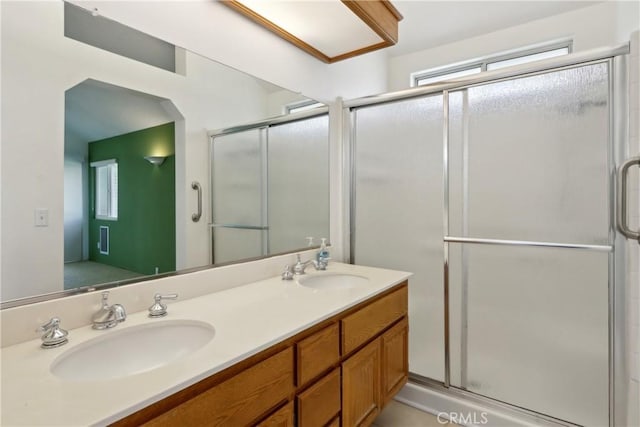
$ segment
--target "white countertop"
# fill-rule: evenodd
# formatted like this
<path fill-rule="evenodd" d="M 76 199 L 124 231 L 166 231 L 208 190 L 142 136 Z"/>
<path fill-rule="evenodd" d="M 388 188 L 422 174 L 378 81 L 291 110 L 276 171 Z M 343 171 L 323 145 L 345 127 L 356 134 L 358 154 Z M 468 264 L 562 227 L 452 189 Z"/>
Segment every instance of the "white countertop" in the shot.
<path fill-rule="evenodd" d="M 299 285 L 296 280 L 284 281 L 276 277 L 187 300 L 168 302 L 168 315 L 161 320 L 148 318 L 146 311 L 130 313 L 126 321 L 110 330 L 98 331 L 87 326 L 69 331 L 69 344 L 55 349 L 42 350 L 38 339 L 3 348 L 0 353 L 1 361 L 1 415 L 0 422 L 2 426 L 34 425 L 58 426 L 85 425 L 104 425 L 116 421 L 288 338 L 407 279 L 410 273 L 337 263 L 331 263 L 327 272 L 312 272 L 306 276 L 330 273 L 344 273 L 365 276 L 370 280 L 364 285 L 349 289 L 334 289 L 316 290 Z M 215 329 L 215 337 L 202 348 L 178 360 L 156 369 L 122 378 L 102 381 L 73 382 L 58 378 L 50 372 L 51 363 L 62 354 L 91 339 L 125 328 L 165 320 L 197 320 L 211 324 Z"/>

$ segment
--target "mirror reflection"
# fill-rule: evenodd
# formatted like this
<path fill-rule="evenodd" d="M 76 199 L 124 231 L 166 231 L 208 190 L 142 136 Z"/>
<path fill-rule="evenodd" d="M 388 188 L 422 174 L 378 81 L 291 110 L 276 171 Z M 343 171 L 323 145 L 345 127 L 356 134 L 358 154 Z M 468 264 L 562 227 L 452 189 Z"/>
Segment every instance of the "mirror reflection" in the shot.
<path fill-rule="evenodd" d="M 267 122 L 266 118 L 280 116 L 294 110 L 309 108 L 315 101 L 154 38 L 63 1 L 57 2 L 13 2 L 2 4 L 2 86 L 3 157 L 9 164 L 30 153 L 49 153 L 49 159 L 34 166 L 34 197 L 21 197 L 10 192 L 3 202 L 3 217 L 27 217 L 31 220 L 10 223 L 13 232 L 3 233 L 2 302 L 180 270 L 295 250 L 306 246 L 305 236 L 328 237 L 328 117 L 320 112 Z M 203 217 L 195 223 L 191 218 L 201 203 Z M 4 176 L 20 176 L 20 171 L 4 168 Z M 201 201 L 191 185 L 194 181 L 201 185 Z M 46 225 L 38 225 L 39 214 L 46 216 Z M 260 135 L 256 141 L 246 137 L 253 133 Z M 29 251 L 28 261 L 19 255 Z"/>

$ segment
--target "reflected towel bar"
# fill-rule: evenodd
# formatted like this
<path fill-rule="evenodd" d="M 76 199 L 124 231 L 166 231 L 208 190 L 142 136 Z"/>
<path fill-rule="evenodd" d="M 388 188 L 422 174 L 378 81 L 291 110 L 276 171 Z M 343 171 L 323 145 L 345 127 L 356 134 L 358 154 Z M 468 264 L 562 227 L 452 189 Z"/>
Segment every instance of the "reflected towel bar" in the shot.
<path fill-rule="evenodd" d="M 201 186 L 197 181 L 193 181 L 191 184 L 192 189 L 196 190 L 197 192 L 197 213 L 192 214 L 192 218 L 191 216 L 193 222 L 198 222 L 200 219 L 202 215 L 202 190 Z"/>

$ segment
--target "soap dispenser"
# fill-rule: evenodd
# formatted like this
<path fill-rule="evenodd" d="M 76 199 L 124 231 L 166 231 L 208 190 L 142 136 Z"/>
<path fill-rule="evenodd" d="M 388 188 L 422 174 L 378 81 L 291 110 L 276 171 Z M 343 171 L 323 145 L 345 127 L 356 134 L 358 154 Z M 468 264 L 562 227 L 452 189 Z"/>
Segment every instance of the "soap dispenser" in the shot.
<path fill-rule="evenodd" d="M 317 254 L 317 261 L 320 263 L 327 263 L 330 257 L 330 255 L 326 246 L 326 238 L 321 238 L 321 243 L 319 252 Z"/>

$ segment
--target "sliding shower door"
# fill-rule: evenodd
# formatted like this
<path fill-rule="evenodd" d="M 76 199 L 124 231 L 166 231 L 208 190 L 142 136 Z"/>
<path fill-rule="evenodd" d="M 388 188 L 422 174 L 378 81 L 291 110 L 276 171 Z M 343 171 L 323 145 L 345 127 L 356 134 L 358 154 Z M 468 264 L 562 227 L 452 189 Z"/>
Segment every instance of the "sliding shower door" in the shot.
<path fill-rule="evenodd" d="M 279 117 L 274 119 L 217 131 L 211 134 L 212 242 L 212 263 L 221 263 L 268 255 L 289 252 L 307 246 L 306 236 L 314 236 L 318 245 L 321 237 L 329 238 L 329 120 L 325 108 L 319 111 Z"/>
<path fill-rule="evenodd" d="M 443 102 L 442 94 L 358 109 L 352 113 L 354 122 L 355 204 L 352 208 L 354 232 L 352 236 L 352 262 L 362 265 L 377 266 L 414 272 L 409 284 L 409 306 L 411 320 L 409 353 L 410 369 L 413 373 L 440 380 L 444 380 L 443 277 L 443 254 L 442 247 L 443 225 L 443 144 L 442 140 Z"/>
<path fill-rule="evenodd" d="M 319 238 L 329 238 L 329 194 L 328 190 L 329 174 L 329 160 L 328 143 L 329 135 L 328 114 L 306 119 L 271 126 L 268 131 L 269 140 L 268 149 L 268 187 L 269 247 L 271 253 L 281 253 L 306 246 L 305 236 L 312 236 L 316 238 L 315 244 L 320 244 Z"/>
<path fill-rule="evenodd" d="M 557 419 L 588 426 L 608 426 L 610 405 L 610 305 L 613 283 L 613 186 L 610 59 L 470 85 L 466 85 L 431 94 L 351 108 L 353 178 L 352 209 L 352 262 L 415 272 L 409 282 L 410 310 L 409 368 L 416 379 L 428 379 Z"/>
<path fill-rule="evenodd" d="M 214 137 L 211 146 L 212 229 L 212 263 L 221 263 L 265 255 L 268 253 L 267 200 L 267 158 L 266 154 L 267 144 L 266 128 L 249 130 L 231 134 Z"/>
<path fill-rule="evenodd" d="M 599 63 L 481 85 L 449 93 L 449 237 L 449 260 L 451 385 L 581 425 L 607 426 L 609 417 L 608 308 L 610 255 L 612 250 L 609 62 Z"/>

